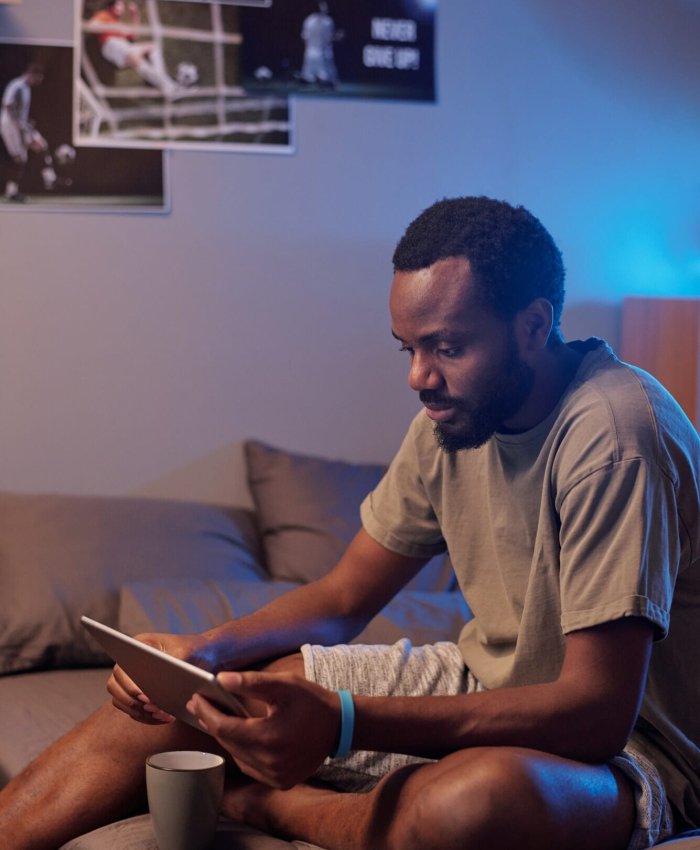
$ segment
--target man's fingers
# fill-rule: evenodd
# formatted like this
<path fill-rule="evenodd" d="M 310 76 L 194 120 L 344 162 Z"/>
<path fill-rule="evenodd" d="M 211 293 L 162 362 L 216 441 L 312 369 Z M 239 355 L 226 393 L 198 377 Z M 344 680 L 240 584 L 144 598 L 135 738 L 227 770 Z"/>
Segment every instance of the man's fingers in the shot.
<path fill-rule="evenodd" d="M 272 701 L 283 694 L 288 684 L 288 675 L 280 673 L 267 673 L 255 671 L 237 672 L 222 672 L 217 675 L 217 680 L 224 689 L 235 695 L 256 697 L 265 701 Z"/>
<path fill-rule="evenodd" d="M 113 670 L 108 685 L 108 689 L 112 695 L 117 698 L 121 696 L 130 702 L 134 701 L 149 702 L 148 698 L 143 693 L 136 683 L 124 672 L 122 668 L 116 665 Z"/>
<path fill-rule="evenodd" d="M 166 722 L 172 722 L 174 718 L 150 702 L 149 698 L 138 687 L 124 672 L 117 664 L 113 670 L 107 685 L 107 689 L 112 699 L 112 704 L 118 709 L 133 719 L 146 724 L 158 724 Z"/>
<path fill-rule="evenodd" d="M 207 699 L 199 694 L 194 694 L 186 706 L 188 712 L 197 718 L 202 728 L 214 735 L 225 722 L 228 733 L 234 733 L 238 736 L 240 728 L 246 720 L 226 713 L 210 703 Z"/>

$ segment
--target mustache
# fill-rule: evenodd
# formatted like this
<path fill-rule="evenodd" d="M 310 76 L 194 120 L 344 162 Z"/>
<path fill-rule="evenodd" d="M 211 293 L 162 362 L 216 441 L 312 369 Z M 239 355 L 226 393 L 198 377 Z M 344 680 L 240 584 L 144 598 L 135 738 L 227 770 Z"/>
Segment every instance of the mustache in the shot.
<path fill-rule="evenodd" d="M 428 390 L 421 390 L 419 393 L 419 400 L 424 404 L 434 404 L 460 408 L 464 406 L 464 399 L 456 398 L 441 394 L 439 392 Z"/>

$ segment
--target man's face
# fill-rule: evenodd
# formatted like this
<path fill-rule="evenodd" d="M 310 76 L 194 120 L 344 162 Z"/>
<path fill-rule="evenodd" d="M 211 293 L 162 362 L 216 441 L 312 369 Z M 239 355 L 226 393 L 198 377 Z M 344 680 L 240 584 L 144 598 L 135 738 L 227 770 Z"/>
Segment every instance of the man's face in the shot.
<path fill-rule="evenodd" d="M 418 392 L 427 414 L 434 422 L 436 436 L 442 448 L 449 452 L 481 446 L 498 430 L 506 428 L 530 393 L 534 380 L 532 369 L 521 359 L 512 323 L 504 320 L 478 302 L 476 286 L 466 258 L 456 257 L 439 261 L 429 268 L 413 272 L 399 272 L 394 277 L 390 299 L 393 333 L 411 357 L 409 385 Z"/>
<path fill-rule="evenodd" d="M 124 0 L 117 0 L 112 4 L 111 9 L 112 12 L 116 17 L 120 18 L 124 15 L 125 9 L 125 5 Z"/>

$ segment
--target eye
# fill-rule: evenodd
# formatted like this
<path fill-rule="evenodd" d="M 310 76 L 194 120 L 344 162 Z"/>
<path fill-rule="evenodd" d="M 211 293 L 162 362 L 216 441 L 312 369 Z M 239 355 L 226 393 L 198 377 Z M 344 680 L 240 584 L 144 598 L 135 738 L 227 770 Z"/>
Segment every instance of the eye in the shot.
<path fill-rule="evenodd" d="M 448 348 L 441 348 L 437 350 L 438 354 L 442 357 L 449 359 L 455 358 L 460 356 L 463 352 L 463 348 L 459 347 L 450 347 Z"/>
<path fill-rule="evenodd" d="M 414 353 L 414 349 L 408 346 L 404 345 L 402 345 L 399 349 L 400 352 L 408 352 L 411 357 Z"/>

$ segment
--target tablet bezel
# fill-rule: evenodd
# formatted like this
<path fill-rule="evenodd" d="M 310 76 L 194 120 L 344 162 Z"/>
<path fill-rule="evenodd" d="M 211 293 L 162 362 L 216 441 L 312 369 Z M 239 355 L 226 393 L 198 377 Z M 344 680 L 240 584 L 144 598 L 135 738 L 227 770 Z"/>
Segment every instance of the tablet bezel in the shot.
<path fill-rule="evenodd" d="M 212 673 L 175 657 L 91 618 L 83 615 L 80 622 L 111 657 L 143 691 L 152 703 L 173 716 L 199 730 L 204 731 L 196 719 L 185 708 L 194 693 L 200 693 L 219 709 L 225 713 L 241 716 L 248 716 L 248 712 L 237 698 L 225 690 Z"/>

